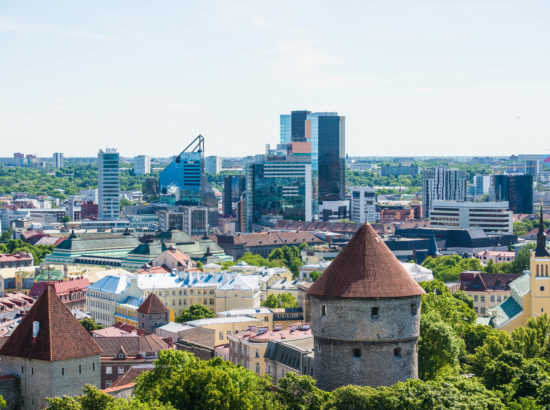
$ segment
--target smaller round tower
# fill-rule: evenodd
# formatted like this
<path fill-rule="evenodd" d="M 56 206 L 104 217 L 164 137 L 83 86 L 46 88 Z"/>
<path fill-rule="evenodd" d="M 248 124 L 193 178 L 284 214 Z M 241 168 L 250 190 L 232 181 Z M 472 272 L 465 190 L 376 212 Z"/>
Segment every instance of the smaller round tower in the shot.
<path fill-rule="evenodd" d="M 331 390 L 347 384 L 374 386 L 389 385 L 417 377 L 418 371 L 417 343 L 420 323 L 420 298 L 424 291 L 411 277 L 370 225 L 365 223 L 308 291 L 311 302 L 311 321 L 314 338 L 314 376 L 317 380 L 319 389 Z"/>
<path fill-rule="evenodd" d="M 170 311 L 163 303 L 155 293 L 151 293 L 139 307 L 137 310 L 138 328 L 154 333 L 155 328 L 166 324 L 170 322 Z"/>

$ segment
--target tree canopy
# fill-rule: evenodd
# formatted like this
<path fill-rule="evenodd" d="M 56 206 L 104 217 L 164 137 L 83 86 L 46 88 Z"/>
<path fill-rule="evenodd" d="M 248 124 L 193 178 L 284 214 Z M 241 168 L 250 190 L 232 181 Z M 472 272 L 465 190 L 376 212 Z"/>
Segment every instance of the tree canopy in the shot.
<path fill-rule="evenodd" d="M 212 318 L 217 317 L 215 313 L 207 307 L 201 304 L 194 304 L 187 309 L 183 311 L 180 315 L 176 316 L 175 321 L 181 323 L 201 319 L 208 318 Z"/>

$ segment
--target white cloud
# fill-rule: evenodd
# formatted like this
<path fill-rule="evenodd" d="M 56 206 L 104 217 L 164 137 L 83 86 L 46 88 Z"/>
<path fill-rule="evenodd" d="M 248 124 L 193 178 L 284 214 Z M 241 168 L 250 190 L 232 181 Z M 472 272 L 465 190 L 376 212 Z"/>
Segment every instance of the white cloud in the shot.
<path fill-rule="evenodd" d="M 54 100 L 57 102 L 63 102 L 65 101 L 64 97 L 58 97 Z"/>
<path fill-rule="evenodd" d="M 0 31 L 15 33 L 30 33 L 39 31 L 42 32 L 49 32 L 61 36 L 71 38 L 77 38 L 93 40 L 112 40 L 116 38 L 114 35 L 108 34 L 91 32 L 84 30 L 72 30 L 52 25 L 42 24 L 30 24 L 12 21 L 0 18 Z"/>
<path fill-rule="evenodd" d="M 55 105 L 52 109 L 52 110 L 57 111 L 64 111 L 66 110 L 66 106 L 60 105 L 56 106 Z"/>
<path fill-rule="evenodd" d="M 26 115 L 24 118 L 24 120 L 28 121 L 32 121 L 33 117 L 29 115 Z"/>
<path fill-rule="evenodd" d="M 421 87 L 414 89 L 415 94 L 416 93 L 429 93 L 433 91 L 431 88 Z"/>

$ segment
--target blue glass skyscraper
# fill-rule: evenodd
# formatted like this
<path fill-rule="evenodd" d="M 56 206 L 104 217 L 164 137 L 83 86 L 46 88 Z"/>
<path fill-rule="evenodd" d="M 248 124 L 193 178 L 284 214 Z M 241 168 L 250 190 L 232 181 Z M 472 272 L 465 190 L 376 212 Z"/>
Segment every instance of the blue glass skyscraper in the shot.
<path fill-rule="evenodd" d="M 291 142 L 291 115 L 289 114 L 284 114 L 280 115 L 280 143 L 283 144 L 287 144 Z"/>

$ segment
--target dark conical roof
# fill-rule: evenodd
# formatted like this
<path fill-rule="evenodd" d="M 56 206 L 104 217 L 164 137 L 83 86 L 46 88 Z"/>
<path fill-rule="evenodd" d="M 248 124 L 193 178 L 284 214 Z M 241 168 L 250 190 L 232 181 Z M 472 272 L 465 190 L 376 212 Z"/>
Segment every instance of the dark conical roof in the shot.
<path fill-rule="evenodd" d="M 155 293 L 151 293 L 143 303 L 139 307 L 136 312 L 147 314 L 158 314 L 168 312 L 169 310 L 163 303 Z"/>
<path fill-rule="evenodd" d="M 1 355 L 49 361 L 57 361 L 98 355 L 103 351 L 85 329 L 55 293 L 52 287 L 48 286 L 0 350 Z M 33 336 L 33 322 L 39 322 L 38 332 L 34 340 Z"/>
<path fill-rule="evenodd" d="M 393 298 L 422 295 L 424 291 L 414 280 L 385 244 L 380 237 L 369 224 L 365 223 L 331 263 L 321 276 L 309 287 L 308 294 L 318 296 L 349 298 Z"/>

